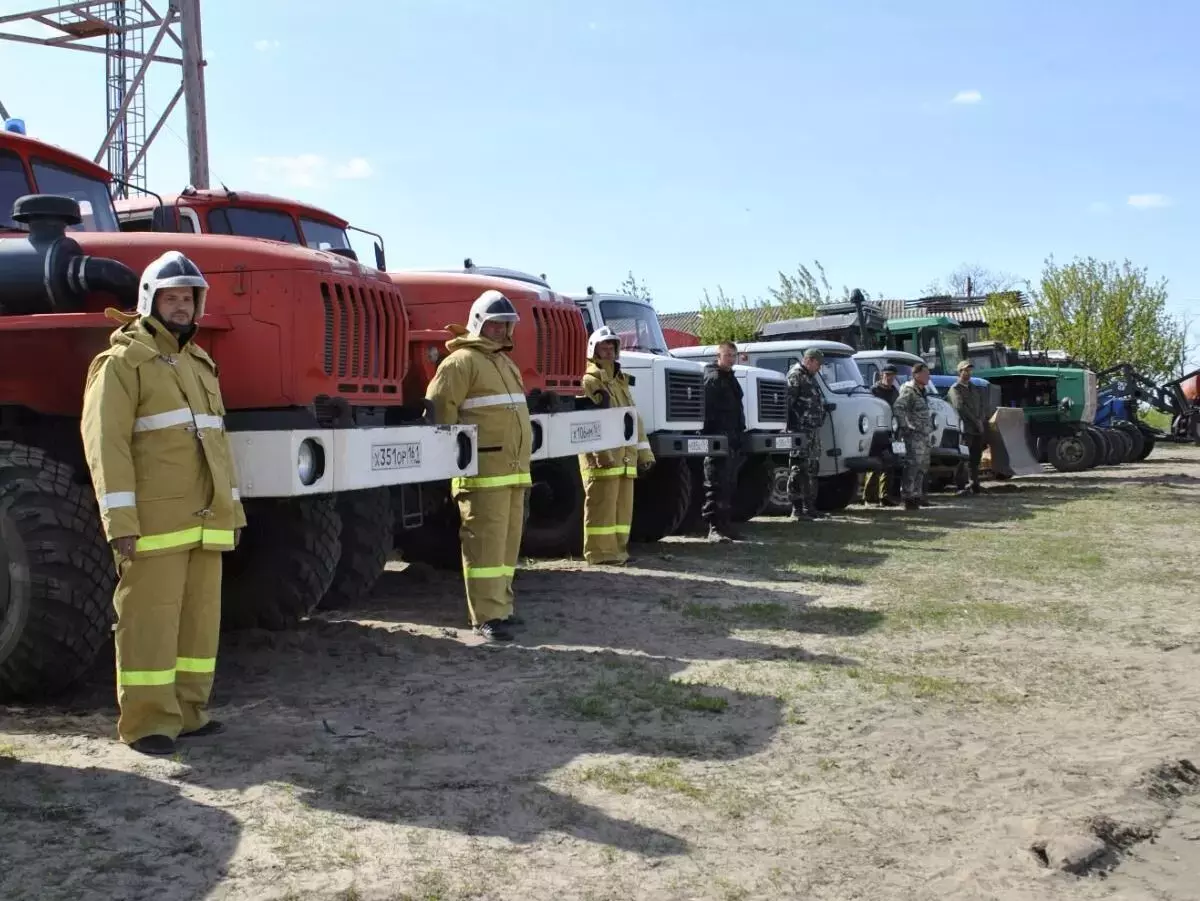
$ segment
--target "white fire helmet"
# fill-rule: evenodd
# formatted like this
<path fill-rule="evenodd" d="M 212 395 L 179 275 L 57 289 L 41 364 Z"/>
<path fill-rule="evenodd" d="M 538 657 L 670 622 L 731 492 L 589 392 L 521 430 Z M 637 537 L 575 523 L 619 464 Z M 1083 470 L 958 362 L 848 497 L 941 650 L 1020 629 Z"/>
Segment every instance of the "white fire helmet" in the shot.
<path fill-rule="evenodd" d="M 150 316 L 153 311 L 153 304 L 156 294 L 160 289 L 188 287 L 194 289 L 195 299 L 195 321 L 203 315 L 209 286 L 199 268 L 180 251 L 168 251 L 148 265 L 141 276 L 138 297 L 137 312 L 143 316 Z"/>
<path fill-rule="evenodd" d="M 491 321 L 497 321 L 509 324 L 509 333 L 511 337 L 512 326 L 519 322 L 519 315 L 511 302 L 504 294 L 497 290 L 486 290 L 473 303 L 468 317 L 467 328 L 468 333 L 477 337 L 481 334 L 484 323 Z"/>
<path fill-rule="evenodd" d="M 613 342 L 616 346 L 614 359 L 618 359 L 620 354 L 621 340 L 619 336 L 609 326 L 604 325 L 593 332 L 589 338 L 587 350 L 587 355 L 588 359 L 593 359 L 599 344 L 607 342 Z"/>

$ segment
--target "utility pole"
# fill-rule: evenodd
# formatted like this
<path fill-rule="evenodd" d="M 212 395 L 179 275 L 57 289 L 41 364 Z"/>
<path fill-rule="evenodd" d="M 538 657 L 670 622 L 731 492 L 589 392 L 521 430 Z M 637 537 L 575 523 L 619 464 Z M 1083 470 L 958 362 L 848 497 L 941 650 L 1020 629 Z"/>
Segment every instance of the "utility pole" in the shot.
<path fill-rule="evenodd" d="M 197 188 L 209 188 L 209 176 L 204 77 L 199 0 L 61 0 L 56 4 L 0 16 L 0 40 L 73 50 L 103 55 L 106 59 L 107 132 L 93 159 L 98 163 L 106 158 L 111 173 L 137 190 L 146 189 L 146 154 L 182 97 L 186 103 L 190 183 Z M 145 80 L 151 63 L 181 66 L 180 86 L 147 135 L 145 131 Z M 169 41 L 178 50 L 179 56 L 164 55 L 162 46 Z M 7 32 L 3 26 L 20 23 L 26 33 Z M 149 48 L 143 48 L 145 32 L 154 29 Z M 167 2 L 164 16 L 159 14 L 154 5 Z M 116 185 L 117 194 L 124 195 L 128 189 L 123 185 Z M 0 118 L 10 114 L 0 104 Z"/>

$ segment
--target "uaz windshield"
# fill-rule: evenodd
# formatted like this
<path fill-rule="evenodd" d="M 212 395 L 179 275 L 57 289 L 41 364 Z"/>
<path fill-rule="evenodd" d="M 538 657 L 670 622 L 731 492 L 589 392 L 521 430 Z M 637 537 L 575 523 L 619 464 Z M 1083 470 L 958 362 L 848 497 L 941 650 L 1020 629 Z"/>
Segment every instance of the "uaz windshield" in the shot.
<path fill-rule="evenodd" d="M 827 386 L 832 392 L 848 394 L 863 386 L 862 376 L 857 364 L 851 356 L 826 354 L 821 367 L 821 375 Z"/>
<path fill-rule="evenodd" d="M 631 350 L 663 355 L 667 354 L 667 345 L 657 316 L 653 309 L 644 305 L 624 300 L 604 300 L 599 305 L 604 323 L 620 336 L 622 350 Z"/>

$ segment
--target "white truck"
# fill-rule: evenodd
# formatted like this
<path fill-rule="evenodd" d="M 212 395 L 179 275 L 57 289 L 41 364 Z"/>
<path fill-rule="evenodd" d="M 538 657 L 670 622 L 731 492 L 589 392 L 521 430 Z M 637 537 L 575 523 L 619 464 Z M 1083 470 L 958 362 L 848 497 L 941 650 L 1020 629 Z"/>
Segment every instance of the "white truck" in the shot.
<path fill-rule="evenodd" d="M 739 360 L 745 364 L 772 370 L 783 375 L 812 347 L 823 352 L 824 358 L 819 380 L 826 402 L 827 417 L 822 430 L 822 452 L 817 507 L 826 511 L 843 509 L 856 499 L 860 474 L 894 466 L 896 454 L 902 449 L 893 439 L 891 410 L 885 402 L 873 396 L 865 387 L 849 346 L 838 342 L 818 340 L 786 340 L 739 343 Z M 792 510 L 786 487 L 789 465 L 785 457 L 775 457 L 772 497 L 763 512 L 769 515 L 785 515 Z M 672 353 L 684 359 L 714 359 L 716 346 L 678 347 Z"/>
<path fill-rule="evenodd" d="M 786 456 L 794 439 L 786 430 L 786 380 L 772 370 L 742 364 L 735 369 L 743 391 L 747 432 L 744 452 L 748 458 L 740 470 L 732 514 L 736 521 L 744 521 L 762 513 L 772 496 L 780 453 Z M 664 373 L 680 372 L 668 378 L 682 379 L 681 366 L 688 366 L 688 383 L 695 392 L 693 420 L 687 423 L 689 429 L 698 433 L 704 426 L 703 363 L 716 360 L 716 349 L 701 361 L 685 360 L 682 355 L 669 350 L 657 314 L 651 304 L 641 298 L 615 294 L 599 294 L 590 287 L 585 295 L 574 295 L 589 329 L 607 325 L 622 337 L 622 359 L 627 370 L 635 374 L 640 367 L 656 367 Z M 647 434 L 669 434 L 682 423 L 672 422 L 668 410 L 655 399 L 664 395 L 655 388 L 645 404 L 634 386 L 635 399 L 642 414 Z M 680 525 L 692 530 L 699 522 L 701 473 L 700 455 L 691 455 L 687 468 L 691 499 Z M 724 443 L 724 438 L 704 436 L 689 439 L 698 442 L 714 441 Z M 659 447 L 651 438 L 652 449 L 658 457 Z"/>
<path fill-rule="evenodd" d="M 938 491 L 951 483 L 961 490 L 970 482 L 967 462 L 969 451 L 963 440 L 960 418 L 951 404 L 941 396 L 953 380 L 953 376 L 932 376 L 927 389 L 934 433 L 931 443 L 931 463 L 928 490 Z M 872 385 L 884 366 L 890 364 L 896 367 L 896 385 L 902 385 L 911 378 L 913 364 L 923 362 L 923 357 L 903 351 L 886 349 L 855 352 L 854 357 L 866 386 Z"/>

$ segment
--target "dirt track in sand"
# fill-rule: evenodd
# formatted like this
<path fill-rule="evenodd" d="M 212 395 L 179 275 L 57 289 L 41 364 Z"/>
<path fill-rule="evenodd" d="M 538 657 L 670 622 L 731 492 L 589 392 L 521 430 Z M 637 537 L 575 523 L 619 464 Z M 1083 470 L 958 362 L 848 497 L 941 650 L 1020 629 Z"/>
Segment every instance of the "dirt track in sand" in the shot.
<path fill-rule="evenodd" d="M 1143 465 L 1021 480 L 917 514 L 857 508 L 817 530 L 765 519 L 750 526 L 747 544 L 717 549 L 684 538 L 665 543 L 627 570 L 599 573 L 567 560 L 536 564 L 519 577 L 519 605 L 530 625 L 515 647 L 476 647 L 461 630 L 461 586 L 453 576 L 401 565 L 385 575 L 370 605 L 281 634 L 253 633 L 225 637 L 215 699 L 229 732 L 188 745 L 176 760 L 144 760 L 113 742 L 107 667 L 63 707 L 0 711 L 0 897 L 7 899 L 551 899 L 935 898 L 1200 899 L 1200 826 L 1187 759 L 1200 765 L 1200 561 L 1171 548 L 1200 511 L 1200 451 L 1162 447 Z M 1081 877 L 1053 865 L 1074 855 Z"/>

